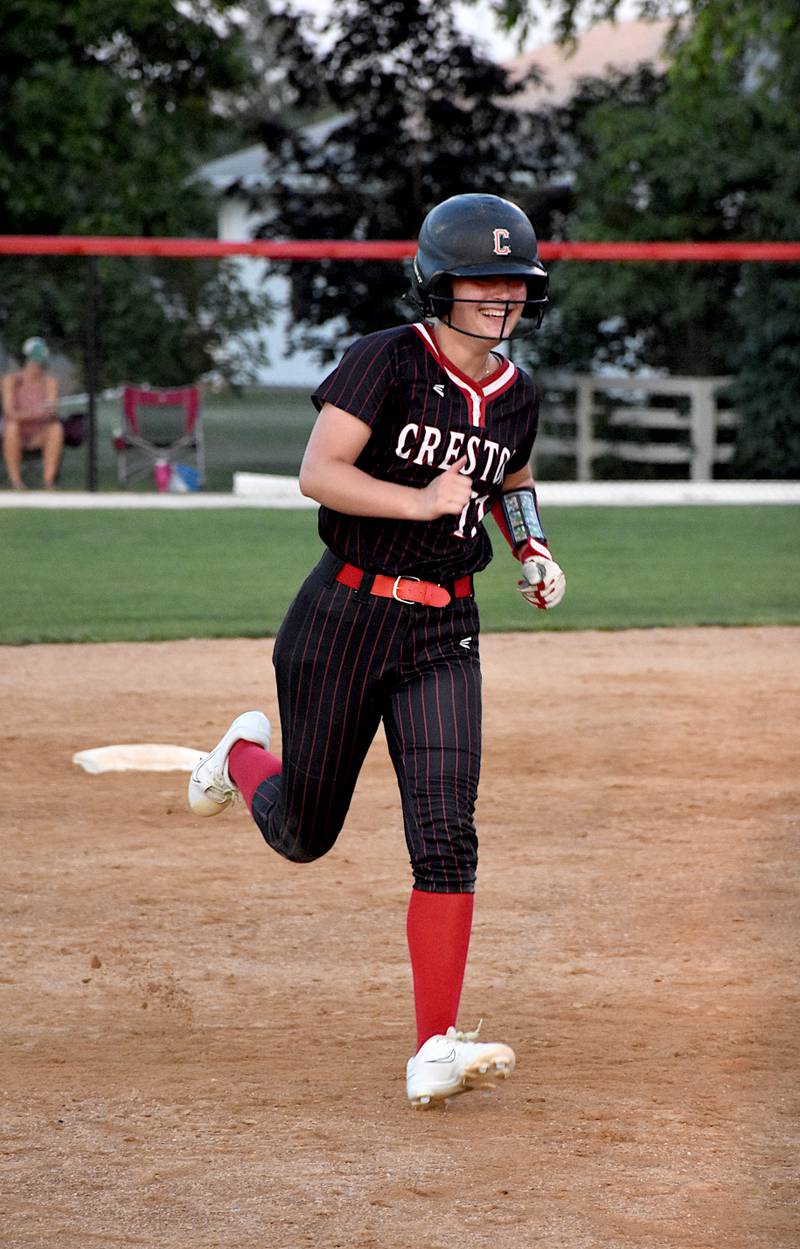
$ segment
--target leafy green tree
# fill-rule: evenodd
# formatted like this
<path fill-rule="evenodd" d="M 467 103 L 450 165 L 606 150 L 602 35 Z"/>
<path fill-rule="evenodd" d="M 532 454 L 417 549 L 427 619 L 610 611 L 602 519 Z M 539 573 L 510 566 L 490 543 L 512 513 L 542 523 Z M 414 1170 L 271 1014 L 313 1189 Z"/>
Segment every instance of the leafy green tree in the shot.
<path fill-rule="evenodd" d="M 177 235 L 214 234 L 212 207 L 190 176 L 226 122 L 225 105 L 250 81 L 230 0 L 196 0 L 190 5 L 163 0 L 0 0 L 0 99 L 0 233 Z M 185 262 L 102 262 L 99 315 L 101 383 L 132 377 L 165 383 L 192 378 L 210 369 L 228 336 L 261 319 L 264 311 L 241 290 L 231 267 Z M 42 333 L 72 354 L 79 343 L 86 295 L 84 262 L 13 258 L 0 266 L 0 336 L 12 352 L 27 334 Z"/>
<path fill-rule="evenodd" d="M 210 18 L 234 7 L 223 1 L 180 6 L 170 0 L 43 0 L 0 0 L 0 93 L 5 103 L 0 115 L 0 230 L 9 233 L 100 233 L 165 234 L 197 217 L 197 197 L 185 180 L 205 148 L 207 129 L 222 125 L 223 118 L 215 109 L 215 97 L 242 86 L 247 70 L 238 55 L 238 38 L 217 33 Z"/>
<path fill-rule="evenodd" d="M 761 40 L 766 35 L 779 33 L 786 13 L 791 11 L 793 0 L 709 0 L 638 0 L 638 4 L 631 4 L 631 0 L 494 0 L 491 6 L 500 29 L 518 32 L 521 42 L 534 30 L 544 17 L 555 18 L 555 33 L 558 41 L 569 46 L 582 30 L 600 21 L 620 19 L 622 10 L 628 18 L 632 14 L 644 20 L 672 19 L 676 25 L 689 25 L 694 32 L 688 57 L 698 72 L 708 72 L 711 62 L 720 58 L 726 60 L 741 54 L 753 40 Z"/>
<path fill-rule="evenodd" d="M 415 236 L 425 211 L 450 194 L 481 189 L 515 198 L 535 177 L 530 161 L 521 171 L 520 148 L 526 142 L 527 120 L 513 105 L 518 90 L 501 67 L 483 58 L 457 30 L 451 7 L 417 0 L 343 0 L 327 27 L 325 52 L 316 52 L 306 42 L 302 73 L 294 82 L 298 107 L 308 109 L 324 101 L 329 120 L 305 130 L 289 129 L 279 117 L 266 117 L 260 131 L 269 153 L 264 193 L 254 201 L 264 215 L 263 235 L 302 238 L 407 239 Z M 390 270 L 385 262 L 326 262 L 310 265 L 294 264 L 288 269 L 295 319 L 293 342 L 317 350 L 323 360 L 336 355 L 344 339 L 407 318 L 410 309 L 402 301 L 409 284 L 400 264 Z"/>
<path fill-rule="evenodd" d="M 736 356 L 737 373 L 730 397 L 744 419 L 737 440 L 735 470 L 738 475 L 757 478 L 800 478 L 800 282 L 796 270 L 778 266 L 750 266 L 743 279 L 739 320 L 741 329 Z"/>
<path fill-rule="evenodd" d="M 573 151 L 575 175 L 571 188 L 572 204 L 564 225 L 569 238 L 600 240 L 713 240 L 751 237 L 752 210 L 740 177 L 753 125 L 746 106 L 734 96 L 723 101 L 707 96 L 687 115 L 670 92 L 667 80 L 645 68 L 630 75 L 614 74 L 601 81 L 586 82 L 567 106 L 556 112 L 563 147 Z M 609 263 L 564 264 L 554 273 L 554 308 L 540 345 L 548 364 L 568 352 L 572 363 L 582 368 L 604 365 L 648 366 L 686 374 L 721 373 L 729 368 L 740 274 L 736 265 Z M 761 170 L 754 160 L 748 177 L 753 188 L 770 173 L 769 161 Z"/>
<path fill-rule="evenodd" d="M 429 206 L 453 192 L 484 188 L 517 199 L 530 211 L 542 238 L 719 240 L 797 238 L 800 144 L 798 20 L 793 0 L 641 0 L 641 16 L 684 16 L 672 32 L 673 65 L 665 75 L 648 68 L 583 84 L 565 107 L 526 117 L 514 107 L 514 92 L 502 70 L 484 61 L 458 33 L 448 4 L 430 8 L 414 0 L 387 6 L 377 0 L 346 0 L 328 25 L 323 57 L 307 44 L 295 24 L 293 102 L 299 112 L 328 109 L 328 129 L 299 132 L 268 115 L 260 129 L 270 154 L 262 233 L 317 238 L 411 238 Z M 796 341 L 794 270 L 780 274 L 734 265 L 555 265 L 553 309 L 528 359 L 562 367 L 653 367 L 676 373 L 734 374 L 736 401 L 744 420 L 735 470 L 780 475 L 798 471 L 794 450 L 800 367 Z M 408 315 L 401 300 L 407 284 L 399 266 L 330 263 L 290 267 L 296 344 L 316 348 L 323 360 L 333 358 L 344 339 Z M 500 19 L 520 30 L 544 8 L 556 16 L 566 42 L 588 21 L 615 16 L 617 0 L 497 0 Z M 772 434 L 763 438 L 765 401 L 755 362 L 770 351 Z"/>
<path fill-rule="evenodd" d="M 786 240 L 800 238 L 800 15 L 788 0 L 755 5 L 741 1 L 723 6 L 713 1 L 691 6 L 695 21 L 676 33 L 673 68 L 661 76 L 647 70 L 583 84 L 569 105 L 549 116 L 551 147 L 561 161 L 569 154 L 576 172 L 562 230 L 573 239 Z M 576 367 L 649 365 L 675 373 L 732 374 L 736 380 L 732 394 L 743 421 L 732 472 L 783 478 L 800 474 L 800 275 L 796 266 L 620 264 L 562 265 L 554 274 L 554 307 L 537 347 L 540 361 L 564 364 L 565 353 Z"/>
<path fill-rule="evenodd" d="M 793 0 L 737 0 L 726 8 L 717 0 L 698 12 L 693 33 L 676 65 L 673 89 L 691 103 L 711 90 L 720 97 L 735 91 L 750 104 L 752 124 L 739 159 L 737 198 L 748 206 L 747 233 L 756 240 L 800 240 L 800 14 Z M 800 268 L 752 265 L 744 267 L 736 308 L 737 332 L 729 356 L 737 378 L 732 394 L 742 418 L 733 470 L 743 475 L 777 477 L 800 477 Z"/>

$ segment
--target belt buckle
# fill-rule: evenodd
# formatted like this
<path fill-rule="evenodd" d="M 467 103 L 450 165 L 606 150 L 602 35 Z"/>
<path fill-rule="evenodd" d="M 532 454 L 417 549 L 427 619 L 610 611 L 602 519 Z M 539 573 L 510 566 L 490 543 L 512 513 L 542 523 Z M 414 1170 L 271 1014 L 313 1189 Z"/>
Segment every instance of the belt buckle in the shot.
<path fill-rule="evenodd" d="M 404 580 L 420 582 L 421 578 L 408 575 L 398 575 L 395 580 L 392 589 L 392 596 L 397 601 L 406 604 L 412 604 L 416 601 L 412 599 L 404 599 L 399 596 L 398 589 L 400 580 Z"/>

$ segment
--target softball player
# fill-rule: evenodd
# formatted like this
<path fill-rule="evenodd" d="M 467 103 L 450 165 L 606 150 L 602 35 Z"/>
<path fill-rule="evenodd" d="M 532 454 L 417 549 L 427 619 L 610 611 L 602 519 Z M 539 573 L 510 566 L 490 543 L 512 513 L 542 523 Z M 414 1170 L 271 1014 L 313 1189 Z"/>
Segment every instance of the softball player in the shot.
<path fill-rule="evenodd" d="M 192 772 L 189 805 L 199 815 L 215 815 L 241 793 L 268 845 L 292 862 L 312 862 L 331 849 L 344 822 L 362 763 L 382 721 L 397 779 L 414 882 L 406 925 L 413 976 L 418 1048 L 406 1067 L 410 1104 L 422 1107 L 509 1076 L 516 1062 L 512 1048 L 457 1030 L 456 1022 L 471 929 L 477 858 L 474 818 L 481 754 L 481 687 L 478 614 L 472 578 L 489 563 L 493 550 L 482 520 L 491 509 L 521 567 L 520 591 L 536 608 L 553 608 L 564 595 L 565 579 L 543 535 L 529 462 L 538 419 L 538 397 L 531 378 L 494 350 L 527 315 L 539 326 L 547 299 L 547 281 L 530 221 L 518 206 L 492 195 L 464 193 L 438 204 L 421 224 L 411 290 L 423 317 L 419 322 L 369 334 L 354 343 L 312 397 L 319 414 L 299 472 L 302 492 L 318 501 L 324 554 L 299 591 L 276 637 L 274 657 L 282 733 L 282 760 L 269 753 L 270 724 L 260 711 L 243 713 Z"/>

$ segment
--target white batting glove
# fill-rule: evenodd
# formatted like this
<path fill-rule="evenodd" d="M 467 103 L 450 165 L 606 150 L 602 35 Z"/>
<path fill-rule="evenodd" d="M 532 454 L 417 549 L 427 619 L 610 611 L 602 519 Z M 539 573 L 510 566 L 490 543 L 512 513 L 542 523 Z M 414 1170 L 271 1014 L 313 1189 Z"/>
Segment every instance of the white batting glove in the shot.
<path fill-rule="evenodd" d="M 518 582 L 518 590 L 527 601 L 539 609 L 546 610 L 556 606 L 564 596 L 566 588 L 566 577 L 559 565 L 553 560 L 548 547 L 540 541 L 530 537 L 519 555 L 524 579 Z"/>

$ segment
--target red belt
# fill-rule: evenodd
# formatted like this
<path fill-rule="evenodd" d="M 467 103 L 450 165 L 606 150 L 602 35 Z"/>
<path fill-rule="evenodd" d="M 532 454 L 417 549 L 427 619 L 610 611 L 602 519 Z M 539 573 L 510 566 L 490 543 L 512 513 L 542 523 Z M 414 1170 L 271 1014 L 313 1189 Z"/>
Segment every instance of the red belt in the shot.
<path fill-rule="evenodd" d="M 418 603 L 425 606 L 444 607 L 450 603 L 452 597 L 462 598 L 471 596 L 473 591 L 472 577 L 468 575 L 454 581 L 452 595 L 444 586 L 414 577 L 404 576 L 393 577 L 388 575 L 379 574 L 374 576 L 370 589 L 370 594 L 394 599 L 401 602 Z M 337 581 L 355 590 L 359 588 L 365 574 L 362 570 L 346 563 L 335 576 Z"/>

